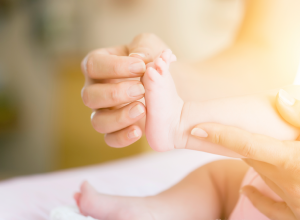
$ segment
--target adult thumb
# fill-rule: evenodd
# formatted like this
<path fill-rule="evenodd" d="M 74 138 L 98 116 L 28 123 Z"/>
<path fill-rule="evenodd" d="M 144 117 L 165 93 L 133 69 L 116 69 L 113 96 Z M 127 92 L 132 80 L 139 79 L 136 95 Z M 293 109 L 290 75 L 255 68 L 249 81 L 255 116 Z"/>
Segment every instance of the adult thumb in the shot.
<path fill-rule="evenodd" d="M 146 64 L 150 62 L 151 62 L 162 53 L 162 51 L 168 48 L 161 39 L 156 36 L 156 35 L 149 33 L 142 33 L 144 34 L 140 34 L 134 38 L 132 42 L 128 45 L 129 56 L 138 58 L 143 60 Z"/>
<path fill-rule="evenodd" d="M 296 85 L 292 85 L 292 86 L 285 87 L 284 89 L 280 89 L 280 90 L 277 95 L 276 100 L 276 106 L 281 116 L 289 123 L 296 127 L 300 127 L 300 86 Z"/>

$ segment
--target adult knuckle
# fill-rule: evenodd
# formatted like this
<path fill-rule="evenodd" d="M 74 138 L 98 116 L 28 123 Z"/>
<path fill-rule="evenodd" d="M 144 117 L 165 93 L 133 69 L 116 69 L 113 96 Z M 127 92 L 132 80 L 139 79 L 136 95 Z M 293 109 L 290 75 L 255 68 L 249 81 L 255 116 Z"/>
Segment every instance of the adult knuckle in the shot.
<path fill-rule="evenodd" d="M 300 195 L 300 186 L 298 184 L 294 183 L 291 184 L 290 182 L 285 188 L 285 190 L 287 193 L 288 194 L 294 197 L 298 197 L 299 199 Z"/>
<path fill-rule="evenodd" d="M 213 143 L 220 144 L 221 137 L 220 133 L 214 133 L 212 137 L 212 139 Z"/>
<path fill-rule="evenodd" d="M 254 145 L 251 139 L 247 140 L 242 144 L 241 149 L 241 154 L 246 157 L 247 157 L 247 158 L 252 156 L 254 153 L 253 154 L 254 149 Z"/>
<path fill-rule="evenodd" d="M 211 139 L 212 139 L 211 141 L 216 144 L 223 144 L 220 142 L 224 139 L 222 139 L 222 134 L 221 130 L 217 128 L 213 128 L 212 132 L 211 133 Z"/>
<path fill-rule="evenodd" d="M 300 172 L 300 153 L 299 146 L 295 144 L 297 142 L 288 142 L 284 141 L 286 142 L 282 142 L 282 146 L 281 148 L 286 150 L 288 152 L 284 154 L 283 154 L 278 163 L 280 168 L 286 170 L 288 170 L 299 174 Z"/>
<path fill-rule="evenodd" d="M 293 169 L 292 167 L 296 165 L 294 164 L 293 163 L 290 159 L 291 158 L 281 158 L 278 163 L 278 165 L 281 169 L 285 170 L 289 170 Z"/>
<path fill-rule="evenodd" d="M 118 87 L 115 87 L 111 88 L 109 96 L 109 99 L 114 103 L 118 103 L 120 99 L 120 93 L 118 89 Z"/>
<path fill-rule="evenodd" d="M 115 118 L 115 123 L 119 126 L 123 126 L 125 119 L 126 115 L 125 117 L 125 111 L 121 110 L 120 109 L 120 113 L 119 111 Z"/>
<path fill-rule="evenodd" d="M 122 61 L 120 60 L 116 60 L 113 65 L 112 71 L 112 75 L 113 74 L 117 77 L 122 77 L 122 72 L 123 68 Z"/>
<path fill-rule="evenodd" d="M 123 115 L 121 111 L 120 113 L 116 115 L 115 119 L 115 123 L 118 124 L 122 123 L 123 117 Z"/>
<path fill-rule="evenodd" d="M 122 94 L 126 93 L 126 89 L 127 87 L 126 83 L 124 86 L 123 82 L 119 83 L 118 83 L 114 85 L 114 89 L 117 91 L 118 95 L 118 100 L 120 101 L 124 95 Z"/>
<path fill-rule="evenodd" d="M 213 141 L 214 143 L 222 145 L 227 143 L 228 141 L 227 136 L 228 138 L 228 131 L 226 129 L 224 130 L 215 129 L 213 133 Z"/>

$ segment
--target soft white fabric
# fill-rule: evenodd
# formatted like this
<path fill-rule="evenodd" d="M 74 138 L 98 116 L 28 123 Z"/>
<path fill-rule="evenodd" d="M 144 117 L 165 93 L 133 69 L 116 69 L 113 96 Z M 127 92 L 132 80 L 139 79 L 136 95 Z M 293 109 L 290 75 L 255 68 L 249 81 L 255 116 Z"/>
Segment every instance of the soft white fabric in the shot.
<path fill-rule="evenodd" d="M 215 160 L 226 158 L 206 153 L 186 150 L 176 150 L 169 152 L 148 154 L 101 165 L 47 174 L 26 177 L 22 177 L 0 182 L 0 220 L 49 220 L 51 210 L 61 206 L 74 206 L 73 194 L 78 190 L 80 185 L 84 180 L 88 180 L 99 192 L 113 195 L 134 196 L 144 196 L 156 194 L 168 188 L 182 179 L 191 171 L 202 165 Z"/>
<path fill-rule="evenodd" d="M 97 220 L 91 217 L 90 216 L 86 217 L 80 214 L 80 213 L 79 209 L 75 206 L 68 206 L 64 207 L 60 207 L 55 209 L 51 211 L 50 218 L 50 220 Z"/>

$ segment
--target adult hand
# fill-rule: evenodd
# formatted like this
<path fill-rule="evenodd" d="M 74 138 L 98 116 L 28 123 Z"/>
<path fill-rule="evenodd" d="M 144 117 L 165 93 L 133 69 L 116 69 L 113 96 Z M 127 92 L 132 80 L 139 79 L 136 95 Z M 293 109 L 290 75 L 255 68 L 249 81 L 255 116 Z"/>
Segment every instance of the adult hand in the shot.
<path fill-rule="evenodd" d="M 240 154 L 246 158 L 245 161 L 247 163 L 257 171 L 269 187 L 282 198 L 284 202 L 278 202 L 266 197 L 253 187 L 247 186 L 242 189 L 242 193 L 246 195 L 256 208 L 269 218 L 273 220 L 300 220 L 300 142 L 296 141 L 281 141 L 266 136 L 250 133 L 234 127 L 227 126 L 211 123 L 206 123 L 196 126 L 202 134 L 208 134 L 207 138 L 200 138 L 207 141 L 221 145 Z M 282 90 L 278 93 L 276 106 L 282 117 L 295 126 L 300 127 L 300 101 L 294 98 L 300 95 L 300 86 L 292 86 Z"/>
<path fill-rule="evenodd" d="M 144 128 L 145 108 L 143 104 L 139 101 L 144 95 L 145 90 L 139 79 L 144 73 L 146 69 L 146 64 L 154 60 L 167 46 L 156 36 L 152 34 L 139 34 L 130 44 L 116 47 L 99 49 L 91 52 L 86 56 L 81 65 L 85 78 L 85 84 L 82 90 L 82 98 L 85 105 L 94 110 L 91 118 L 94 129 L 100 133 L 106 134 L 105 139 L 106 143 L 113 147 L 125 147 L 137 141 L 141 137 Z"/>

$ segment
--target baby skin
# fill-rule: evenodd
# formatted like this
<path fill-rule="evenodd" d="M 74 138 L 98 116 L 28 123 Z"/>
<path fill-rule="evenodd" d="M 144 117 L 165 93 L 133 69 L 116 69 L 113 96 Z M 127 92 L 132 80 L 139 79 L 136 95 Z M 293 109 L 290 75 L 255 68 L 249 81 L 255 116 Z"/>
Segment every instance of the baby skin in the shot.
<path fill-rule="evenodd" d="M 169 70 L 170 63 L 177 60 L 173 53 L 168 49 L 163 51 L 160 57 L 155 60 L 154 62 L 147 65 L 147 69 L 142 79 L 145 89 L 145 99 L 147 111 L 146 118 L 146 124 L 145 131 L 148 143 L 155 150 L 160 152 L 175 149 L 178 143 L 175 142 L 175 138 L 180 129 L 180 120 L 184 103 L 177 93 L 176 88 Z"/>
<path fill-rule="evenodd" d="M 197 220 L 205 220 L 228 219 L 238 200 L 239 194 L 239 188 L 242 182 L 243 177 L 248 169 L 247 165 L 240 161 L 232 160 L 226 160 L 213 162 L 199 168 L 190 174 L 179 183 L 167 190 L 155 196 L 139 198 L 135 197 L 129 197 L 111 196 L 98 193 L 88 182 L 84 182 L 81 186 L 80 193 L 76 193 L 74 197 L 82 214 L 88 216 L 101 220 Z"/>
<path fill-rule="evenodd" d="M 184 102 L 178 95 L 169 70 L 170 62 L 177 60 L 170 50 L 165 50 L 154 62 L 147 65 L 147 69 L 142 79 L 145 89 L 145 97 L 147 112 L 145 133 L 150 146 L 157 151 L 164 151 L 183 148 L 239 157 L 226 151 L 222 147 L 209 144 L 191 136 L 191 130 L 195 125 L 206 122 L 215 122 L 235 126 L 248 131 L 265 135 L 284 140 L 294 140 L 299 136 L 299 131 L 283 121 L 274 108 L 274 102 L 277 91 L 251 96 L 237 97 L 201 102 Z M 240 187 L 244 176 L 248 168 L 243 162 L 226 160 L 214 162 L 199 168 L 179 183 L 166 191 L 154 196 L 142 198 L 111 196 L 100 194 L 90 185 L 86 181 L 82 184 L 80 192 L 75 194 L 75 199 L 82 214 L 101 220 L 196 220 L 212 220 L 229 217 L 238 200 Z"/>

